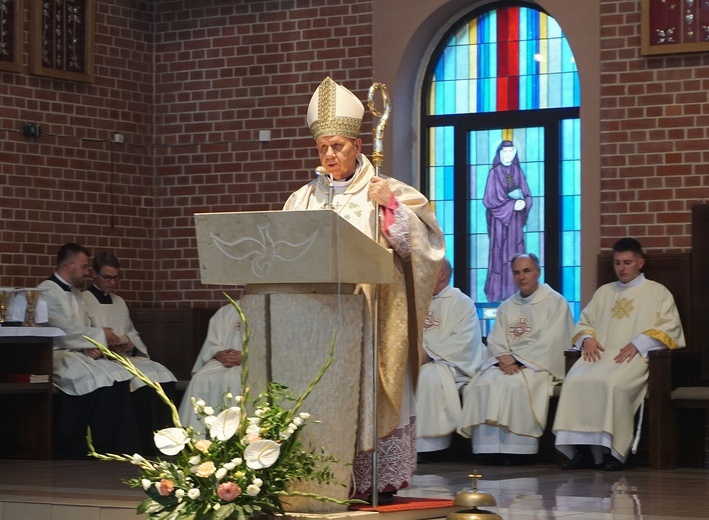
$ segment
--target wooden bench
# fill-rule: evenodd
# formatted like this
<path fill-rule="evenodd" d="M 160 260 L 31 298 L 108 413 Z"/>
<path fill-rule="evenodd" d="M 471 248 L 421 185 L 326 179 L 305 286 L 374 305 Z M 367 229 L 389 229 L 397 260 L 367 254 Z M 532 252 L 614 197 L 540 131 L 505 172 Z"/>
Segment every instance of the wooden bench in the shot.
<path fill-rule="evenodd" d="M 709 203 L 692 207 L 692 239 L 690 297 L 688 313 L 690 322 L 683 324 L 688 347 L 682 351 L 651 353 L 649 374 L 649 408 L 656 411 L 656 418 L 652 425 L 651 437 L 655 437 L 650 467 L 654 469 L 675 469 L 678 465 L 706 467 L 706 429 L 709 406 L 709 327 L 709 302 L 706 297 L 709 290 L 709 275 L 706 271 L 705 263 L 709 257 Z M 678 431 L 682 436 L 680 442 Z"/>

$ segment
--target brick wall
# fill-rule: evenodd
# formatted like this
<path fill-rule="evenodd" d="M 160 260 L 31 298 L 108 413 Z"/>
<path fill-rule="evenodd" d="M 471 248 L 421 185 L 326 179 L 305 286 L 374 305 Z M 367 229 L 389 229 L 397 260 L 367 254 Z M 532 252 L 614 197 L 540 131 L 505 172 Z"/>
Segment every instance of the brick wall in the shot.
<path fill-rule="evenodd" d="M 194 1 L 97 0 L 96 81 L 90 84 L 35 77 L 23 72 L 0 72 L 0 286 L 33 286 L 52 271 L 55 249 L 64 241 L 78 241 L 93 250 L 113 249 L 123 260 L 129 278 L 120 287 L 131 305 L 210 306 L 223 299 L 218 288 L 206 288 L 199 282 L 192 216 L 194 212 L 279 209 L 289 193 L 309 179 L 317 160 L 304 120 L 307 103 L 315 87 L 328 74 L 363 98 L 372 80 L 372 0 Z M 618 236 L 634 235 L 651 250 L 688 250 L 691 205 L 709 198 L 709 116 L 709 57 L 706 53 L 646 58 L 640 54 L 639 0 L 599 0 L 602 14 L 601 180 L 602 246 L 609 247 Z M 24 121 L 39 122 L 45 135 L 33 142 L 18 132 Z M 259 130 L 271 131 L 271 142 L 258 143 Z M 124 145 L 109 142 L 115 131 L 125 134 Z"/>
<path fill-rule="evenodd" d="M 96 22 L 96 82 L 91 84 L 32 76 L 27 71 L 27 21 L 22 29 L 25 46 L 22 72 L 0 72 L 0 286 L 35 286 L 52 272 L 58 247 L 67 241 L 76 241 L 95 251 L 114 250 L 129 269 L 130 279 L 123 284 L 132 299 L 149 299 L 152 295 L 149 272 L 152 267 L 152 254 L 154 211 L 153 159 L 149 147 L 153 127 L 152 14 L 146 9 L 148 2 L 125 0 L 97 1 Z M 114 131 L 130 136 L 148 136 L 142 147 L 125 147 L 110 142 Z M 39 123 L 43 134 L 38 140 L 28 140 L 19 132 L 25 121 Z M 29 2 L 25 2 L 24 19 Z"/>
<path fill-rule="evenodd" d="M 128 278 L 121 283 L 121 292 L 133 306 L 211 306 L 224 300 L 219 289 L 200 284 L 192 216 L 194 212 L 280 209 L 288 194 L 311 178 L 316 159 L 313 143 L 305 125 L 306 106 L 314 89 L 327 74 L 363 97 L 372 81 L 371 0 L 249 1 L 164 1 L 98 0 L 96 4 L 96 79 L 94 84 L 44 79 L 21 73 L 0 72 L 0 187 L 1 286 L 33 286 L 51 273 L 57 248 L 66 241 L 77 241 L 94 251 L 113 250 L 122 259 Z M 45 135 L 35 141 L 26 140 L 19 132 L 23 121 L 39 122 Z M 259 130 L 271 130 L 271 142 L 258 143 Z M 109 142 L 115 131 L 125 134 L 124 145 Z"/>
<path fill-rule="evenodd" d="M 646 248 L 659 250 L 688 250 L 690 246 L 691 226 L 691 206 L 709 198 L 709 59 L 708 53 L 668 55 L 661 57 L 646 57 L 641 54 L 640 1 L 601 0 L 601 7 L 601 135 L 602 150 L 601 193 L 601 234 L 603 247 L 610 247 L 617 238 L 628 235 L 636 236 Z"/>
<path fill-rule="evenodd" d="M 155 32 L 156 130 L 156 301 L 167 302 L 224 299 L 221 295 L 200 284 L 192 215 L 196 212 L 280 209 L 290 193 L 312 178 L 312 171 L 319 163 L 305 121 L 306 107 L 315 88 L 328 74 L 363 98 L 372 82 L 371 0 L 244 1 L 199 3 L 210 7 L 191 8 L 194 2 L 184 1 L 158 3 Z M 271 131 L 271 142 L 258 142 L 259 130 Z"/>

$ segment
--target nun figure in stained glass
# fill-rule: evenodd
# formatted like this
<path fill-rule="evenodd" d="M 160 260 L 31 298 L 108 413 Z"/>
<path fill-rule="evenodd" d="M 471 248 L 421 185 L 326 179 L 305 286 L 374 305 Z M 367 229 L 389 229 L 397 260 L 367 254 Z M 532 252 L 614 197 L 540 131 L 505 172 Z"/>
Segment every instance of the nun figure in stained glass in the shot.
<path fill-rule="evenodd" d="M 487 277 L 484 290 L 489 302 L 501 302 L 515 293 L 517 289 L 513 278 L 510 262 L 515 254 L 525 252 L 524 229 L 532 203 L 531 194 L 523 171 L 519 163 L 516 149 L 512 141 L 503 140 L 498 147 L 488 177 L 482 202 L 487 209 L 487 224 L 490 245 Z"/>

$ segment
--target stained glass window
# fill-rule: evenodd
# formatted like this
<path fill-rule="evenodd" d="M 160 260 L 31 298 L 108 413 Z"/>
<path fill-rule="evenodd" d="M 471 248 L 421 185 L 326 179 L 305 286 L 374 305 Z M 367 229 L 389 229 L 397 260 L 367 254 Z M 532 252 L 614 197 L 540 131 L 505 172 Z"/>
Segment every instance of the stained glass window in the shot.
<path fill-rule="evenodd" d="M 503 7 L 474 11 L 445 37 L 430 62 L 423 95 L 424 177 L 422 185 L 433 204 L 446 238 L 447 254 L 454 267 L 454 283 L 472 297 L 483 314 L 494 319 L 494 308 L 517 289 L 508 273 L 514 249 L 536 253 L 542 267 L 542 280 L 566 296 L 577 318 L 580 311 L 580 126 L 579 117 L 580 91 L 578 73 L 571 49 L 558 23 L 542 11 L 524 4 Z"/>

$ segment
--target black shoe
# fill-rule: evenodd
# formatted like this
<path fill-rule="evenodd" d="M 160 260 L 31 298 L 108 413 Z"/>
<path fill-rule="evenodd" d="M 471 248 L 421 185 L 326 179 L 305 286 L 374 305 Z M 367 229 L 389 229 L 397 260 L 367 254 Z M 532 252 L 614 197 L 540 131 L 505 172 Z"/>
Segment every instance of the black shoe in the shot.
<path fill-rule="evenodd" d="M 521 466 L 534 465 L 536 461 L 536 456 L 529 454 L 499 454 L 498 464 L 502 466 Z"/>
<path fill-rule="evenodd" d="M 562 464 L 562 468 L 566 470 L 573 470 L 590 469 L 595 467 L 595 462 L 593 456 L 590 451 L 586 446 L 577 447 L 577 450 L 573 458 Z"/>
<path fill-rule="evenodd" d="M 396 491 L 391 491 L 389 492 L 380 492 L 378 495 L 378 505 L 392 505 L 395 501 Z M 368 502 L 372 505 L 373 498 L 370 494 Z"/>
<path fill-rule="evenodd" d="M 623 470 L 625 466 L 624 463 L 614 457 L 609 453 L 603 455 L 604 457 L 602 467 L 603 471 L 619 471 Z"/>

